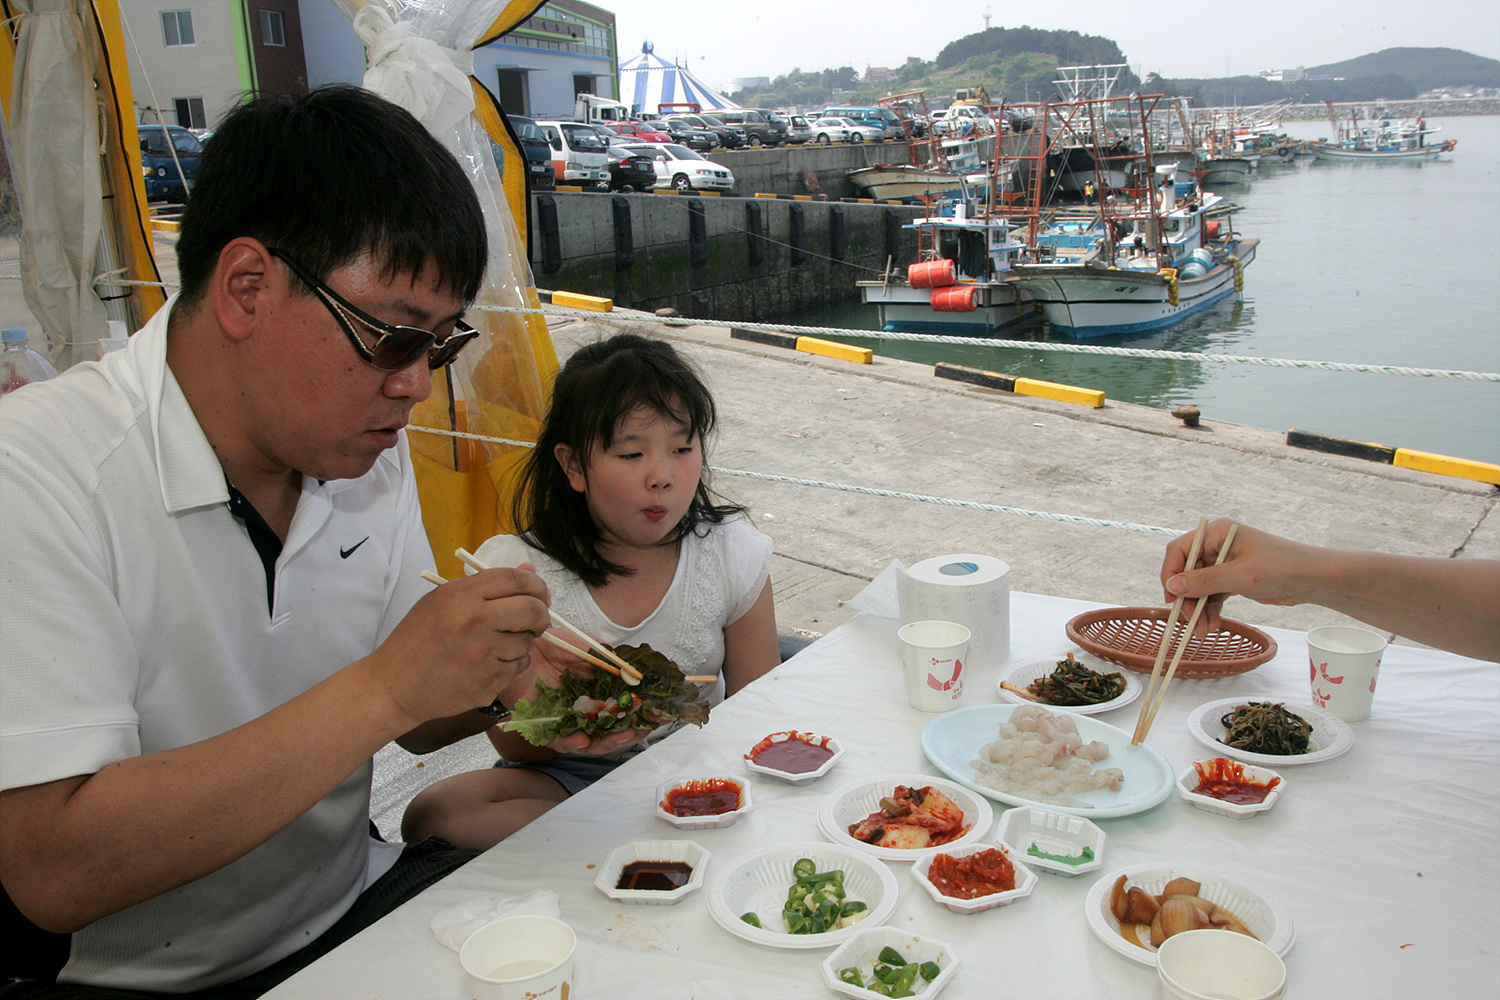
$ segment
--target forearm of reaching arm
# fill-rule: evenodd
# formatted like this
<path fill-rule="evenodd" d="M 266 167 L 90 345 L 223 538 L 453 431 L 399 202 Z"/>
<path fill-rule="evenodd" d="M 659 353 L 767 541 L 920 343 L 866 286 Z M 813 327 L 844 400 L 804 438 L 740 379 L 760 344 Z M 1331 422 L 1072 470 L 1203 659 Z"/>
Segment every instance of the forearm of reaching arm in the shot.
<path fill-rule="evenodd" d="M 21 911 L 45 929 L 63 933 L 207 875 L 259 846 L 323 798 L 383 745 L 414 726 L 415 721 L 369 682 L 366 660 L 360 661 L 265 715 L 217 737 L 175 749 L 119 761 L 93 774 L 0 792 L 0 879 Z"/>
<path fill-rule="evenodd" d="M 1355 551 L 1331 551 L 1308 570 L 1314 592 L 1308 599 L 1374 626 L 1427 645 L 1486 660 L 1500 660 L 1500 561 L 1405 557 Z"/>

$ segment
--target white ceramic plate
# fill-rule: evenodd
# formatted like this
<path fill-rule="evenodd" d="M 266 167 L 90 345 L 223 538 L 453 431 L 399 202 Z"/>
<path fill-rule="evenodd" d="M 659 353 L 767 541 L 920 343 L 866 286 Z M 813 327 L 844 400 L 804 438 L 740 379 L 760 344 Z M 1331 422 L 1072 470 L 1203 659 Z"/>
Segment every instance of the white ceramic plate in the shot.
<path fill-rule="evenodd" d="M 821 842 L 806 842 L 767 847 L 744 856 L 735 866 L 719 875 L 709 888 L 708 901 L 711 916 L 727 931 L 745 940 L 770 947 L 788 949 L 818 949 L 835 947 L 845 942 L 860 929 L 884 924 L 894 912 L 898 898 L 897 880 L 886 865 L 854 849 Z M 796 881 L 792 868 L 798 859 L 811 858 L 819 872 L 842 869 L 847 900 L 864 900 L 869 914 L 855 925 L 820 934 L 796 935 L 786 933 L 781 913 L 790 888 Z M 747 912 L 755 912 L 763 923 L 760 929 L 744 922 L 740 917 Z"/>
<path fill-rule="evenodd" d="M 999 738 L 999 727 L 1020 706 L 996 704 L 957 709 L 936 717 L 922 732 L 922 745 L 928 759 L 953 780 L 991 799 L 1015 805 L 1040 805 L 1051 811 L 1095 819 L 1131 815 L 1157 806 L 1172 793 L 1176 773 L 1163 755 L 1148 744 L 1131 746 L 1131 734 L 1090 717 L 1073 715 L 1073 720 L 1082 740 L 1105 742 L 1111 754 L 1094 767 L 1117 767 L 1125 774 L 1120 790 L 1101 789 L 1077 794 L 1074 798 L 1091 804 L 1093 808 L 1083 808 L 1024 798 L 975 784 L 973 762 L 981 748 Z M 1063 710 L 1047 709 L 1057 714 Z"/>
<path fill-rule="evenodd" d="M 1347 752 L 1353 746 L 1353 732 L 1347 723 L 1328 712 L 1311 704 L 1257 696 L 1241 696 L 1213 701 L 1200 706 L 1191 713 L 1188 720 L 1189 730 L 1198 741 L 1220 755 L 1249 763 L 1272 768 L 1312 763 L 1333 759 Z M 1236 706 L 1267 701 L 1283 705 L 1286 710 L 1304 719 L 1314 727 L 1309 739 L 1309 751 L 1304 754 L 1278 755 L 1255 753 L 1233 748 L 1219 742 L 1225 731 L 1220 718 Z"/>
<path fill-rule="evenodd" d="M 1090 928 L 1103 943 L 1123 956 L 1142 965 L 1156 967 L 1156 950 L 1149 944 L 1149 931 L 1138 945 L 1125 938 L 1110 908 L 1110 898 L 1115 881 L 1122 875 L 1127 876 L 1129 885 L 1136 885 L 1153 894 L 1159 893 L 1172 878 L 1185 876 L 1201 883 L 1200 896 L 1232 912 L 1263 942 L 1283 957 L 1292 949 L 1296 932 L 1290 913 L 1255 885 L 1188 865 L 1169 865 L 1153 862 L 1120 869 L 1101 878 L 1092 885 L 1085 900 L 1085 916 Z"/>
<path fill-rule="evenodd" d="M 993 809 L 988 800 L 965 787 L 938 777 L 916 774 L 897 774 L 845 786 L 825 799 L 817 813 L 820 830 L 834 843 L 855 849 L 887 861 L 913 862 L 923 857 L 980 842 L 990 830 L 993 822 Z M 880 809 L 880 800 L 893 794 L 897 785 L 919 788 L 929 786 L 949 797 L 962 810 L 969 829 L 961 836 L 944 844 L 931 847 L 906 849 L 884 847 L 856 839 L 849 834 L 848 827 Z"/>
<path fill-rule="evenodd" d="M 1119 673 L 1124 677 L 1125 687 L 1121 695 L 1108 701 L 1083 706 L 1054 706 L 1038 702 L 1051 709 L 1055 708 L 1081 715 L 1094 715 L 1120 708 L 1140 698 L 1144 686 L 1135 672 L 1077 650 L 1069 650 L 1047 658 L 1029 662 L 1003 674 L 997 682 L 997 690 L 1002 700 L 1012 703 L 1031 703 L 1027 699 L 1000 686 L 1003 681 L 1025 688 L 1039 678 L 1050 676 L 1059 662 L 1065 659 L 1067 652 L 1072 652 L 1076 661 L 1092 670 L 1102 673 Z"/>

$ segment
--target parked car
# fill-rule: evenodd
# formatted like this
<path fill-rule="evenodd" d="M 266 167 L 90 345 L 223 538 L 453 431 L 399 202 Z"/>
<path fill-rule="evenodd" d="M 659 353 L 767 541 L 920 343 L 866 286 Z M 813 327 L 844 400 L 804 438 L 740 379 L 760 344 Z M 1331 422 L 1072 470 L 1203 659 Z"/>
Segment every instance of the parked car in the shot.
<path fill-rule="evenodd" d="M 735 182 L 733 174 L 727 167 L 706 159 L 687 147 L 675 144 L 639 144 L 628 147 L 633 151 L 653 159 L 658 186 L 670 186 L 679 191 L 700 190 L 716 190 L 727 193 L 733 190 Z"/>
<path fill-rule="evenodd" d="M 848 141 L 854 143 L 881 141 L 884 135 L 884 128 L 867 124 L 862 121 L 845 117 L 824 117 L 820 122 L 834 122 L 841 123 L 846 131 Z"/>
<path fill-rule="evenodd" d="M 657 123 L 622 121 L 623 122 L 595 123 L 596 127 L 605 130 L 634 141 L 655 142 L 668 142 L 672 141 L 670 134 L 654 127 Z"/>
<path fill-rule="evenodd" d="M 716 136 L 715 143 L 727 149 L 738 148 L 746 143 L 747 139 L 744 129 L 734 126 L 730 126 L 709 115 L 693 114 L 683 114 L 676 117 L 697 128 L 711 132 Z"/>
<path fill-rule="evenodd" d="M 812 122 L 813 141 L 826 146 L 832 142 L 842 142 L 849 141 L 850 136 L 848 123 L 845 119 L 837 118 L 819 118 Z"/>
<path fill-rule="evenodd" d="M 881 137 L 901 138 L 904 134 L 898 117 L 892 109 L 882 106 L 828 106 L 822 112 L 821 117 L 841 117 L 881 131 Z"/>
<path fill-rule="evenodd" d="M 202 149 L 199 139 L 185 127 L 155 124 L 137 126 L 140 143 L 143 176 L 148 200 L 167 200 L 184 201 L 198 170 Z"/>
<path fill-rule="evenodd" d="M 559 183 L 580 184 L 584 186 L 607 186 L 610 179 L 605 141 L 594 127 L 583 123 L 556 121 L 537 121 L 536 125 L 550 146 L 554 180 Z"/>
<path fill-rule="evenodd" d="M 718 145 L 718 136 L 713 131 L 697 126 L 683 118 L 673 116 L 664 120 L 663 126 L 675 143 L 700 151 L 707 151 Z"/>
<path fill-rule="evenodd" d="M 610 145 L 607 151 L 610 177 L 609 189 L 615 191 L 647 191 L 658 185 L 658 177 L 653 158 L 634 150 L 631 146 L 621 143 Z"/>
<path fill-rule="evenodd" d="M 722 111 L 716 116 L 726 124 L 743 128 L 747 136 L 747 141 L 750 146 L 779 145 L 786 140 L 787 130 L 785 123 L 768 117 L 773 113 L 762 109 L 745 108 Z"/>
<path fill-rule="evenodd" d="M 800 144 L 811 142 L 814 137 L 814 132 L 811 124 L 805 116 L 799 115 L 792 115 L 788 117 L 788 129 L 785 141 L 789 144 Z"/>
<path fill-rule="evenodd" d="M 512 114 L 507 116 L 527 162 L 527 178 L 532 186 L 545 188 L 554 186 L 555 181 L 552 163 L 552 148 L 532 118 Z"/>

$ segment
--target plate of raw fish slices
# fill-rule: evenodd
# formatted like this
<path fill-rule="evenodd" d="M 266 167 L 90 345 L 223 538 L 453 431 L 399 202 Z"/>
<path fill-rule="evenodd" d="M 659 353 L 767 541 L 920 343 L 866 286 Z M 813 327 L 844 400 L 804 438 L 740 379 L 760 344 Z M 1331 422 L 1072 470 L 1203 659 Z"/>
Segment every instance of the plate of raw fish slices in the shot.
<path fill-rule="evenodd" d="M 950 779 L 991 799 L 1013 805 L 1042 805 L 1052 811 L 1096 819 L 1136 814 L 1156 806 L 1172 794 L 1176 776 L 1171 764 L 1150 744 L 1131 745 L 1131 734 L 1090 717 L 1032 705 L 994 704 L 956 709 L 934 718 L 923 730 L 922 745 L 927 758 Z M 1005 723 L 1023 727 L 1010 744 L 997 748 Z M 981 754 L 994 748 L 990 755 L 1024 765 L 1013 770 L 1015 764 L 981 761 Z M 1078 788 L 1093 782 L 1100 787 Z"/>

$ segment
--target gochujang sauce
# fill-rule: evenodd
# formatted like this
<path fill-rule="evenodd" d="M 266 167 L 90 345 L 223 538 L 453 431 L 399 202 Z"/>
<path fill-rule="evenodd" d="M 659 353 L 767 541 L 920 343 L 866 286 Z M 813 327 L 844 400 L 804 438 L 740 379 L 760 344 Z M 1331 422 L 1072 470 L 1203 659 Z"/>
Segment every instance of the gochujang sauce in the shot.
<path fill-rule="evenodd" d="M 663 802 L 664 809 L 675 816 L 684 817 L 720 815 L 740 808 L 742 791 L 738 783 L 720 778 L 689 781 L 667 792 Z"/>
<path fill-rule="evenodd" d="M 815 771 L 833 756 L 833 751 L 826 746 L 826 737 L 821 744 L 811 743 L 793 734 L 791 738 L 778 741 L 769 736 L 754 747 L 748 756 L 756 765 L 792 774 L 801 774 Z"/>
<path fill-rule="evenodd" d="M 1263 802 L 1269 794 L 1280 782 L 1280 778 L 1272 778 L 1268 784 L 1251 781 L 1245 777 L 1243 764 L 1219 758 L 1208 761 L 1199 761 L 1194 764 L 1200 780 L 1192 792 L 1235 804 L 1249 805 Z"/>
<path fill-rule="evenodd" d="M 643 861 L 631 862 L 624 867 L 616 886 L 617 889 L 632 890 L 670 891 L 684 885 L 691 877 L 692 867 L 684 862 Z"/>

